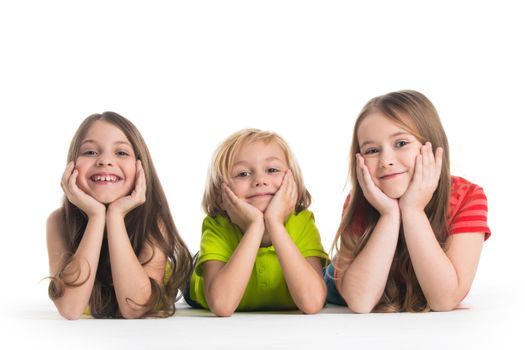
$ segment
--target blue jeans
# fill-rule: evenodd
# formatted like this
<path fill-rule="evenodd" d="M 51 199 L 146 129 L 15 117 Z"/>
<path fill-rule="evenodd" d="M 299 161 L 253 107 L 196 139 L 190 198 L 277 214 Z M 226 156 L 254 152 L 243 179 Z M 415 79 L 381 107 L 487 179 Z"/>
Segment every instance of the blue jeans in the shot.
<path fill-rule="evenodd" d="M 341 296 L 337 290 L 333 277 L 335 268 L 332 262 L 329 266 L 324 269 L 323 275 L 324 281 L 327 287 L 327 302 L 333 304 L 347 306 L 345 301 Z"/>

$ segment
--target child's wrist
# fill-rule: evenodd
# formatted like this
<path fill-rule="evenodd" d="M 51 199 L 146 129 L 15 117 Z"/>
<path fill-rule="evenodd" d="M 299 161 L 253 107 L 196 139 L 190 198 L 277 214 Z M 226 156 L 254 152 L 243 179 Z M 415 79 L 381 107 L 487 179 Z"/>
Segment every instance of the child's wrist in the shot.
<path fill-rule="evenodd" d="M 88 214 L 88 221 L 90 222 L 94 222 L 99 223 L 103 225 L 105 225 L 106 219 L 106 215 L 105 210 L 104 212 L 98 213 L 94 213 Z"/>
<path fill-rule="evenodd" d="M 124 218 L 126 214 L 127 213 L 121 212 L 123 211 L 119 208 L 115 206 L 111 206 L 111 205 L 107 208 L 106 213 L 106 218 L 110 218 L 119 217 Z"/>
<path fill-rule="evenodd" d="M 105 218 L 106 213 L 106 209 L 103 205 L 100 209 L 98 208 L 95 210 L 88 212 L 86 210 L 86 214 L 90 220 L 94 219 L 98 219 Z"/>
<path fill-rule="evenodd" d="M 399 202 L 399 208 L 401 212 L 418 212 L 424 211 L 425 205 L 420 205 L 417 203 L 412 203 L 409 201 L 408 201 L 401 199 Z"/>
<path fill-rule="evenodd" d="M 250 230 L 257 230 L 264 231 L 264 220 L 263 222 L 262 218 L 255 218 L 255 219 L 250 221 L 247 226 L 246 231 L 246 232 Z"/>
<path fill-rule="evenodd" d="M 398 210 L 394 210 L 382 212 L 380 214 L 381 218 L 384 218 L 388 220 L 392 220 L 399 221 L 401 214 L 400 209 L 396 209 Z"/>
<path fill-rule="evenodd" d="M 265 214 L 264 219 L 264 223 L 266 228 L 278 225 L 284 225 L 284 222 L 285 220 L 278 217 L 270 216 L 266 216 Z"/>
<path fill-rule="evenodd" d="M 418 213 L 422 213 L 426 215 L 424 209 L 424 207 L 420 207 L 408 205 L 404 204 L 406 205 L 400 205 L 400 210 L 401 214 L 413 213 L 417 214 Z"/>
<path fill-rule="evenodd" d="M 395 205 L 395 206 L 383 208 L 382 207 L 380 211 L 378 208 L 378 210 L 381 216 L 386 216 L 399 217 L 400 215 L 400 207 L 399 205 Z"/>

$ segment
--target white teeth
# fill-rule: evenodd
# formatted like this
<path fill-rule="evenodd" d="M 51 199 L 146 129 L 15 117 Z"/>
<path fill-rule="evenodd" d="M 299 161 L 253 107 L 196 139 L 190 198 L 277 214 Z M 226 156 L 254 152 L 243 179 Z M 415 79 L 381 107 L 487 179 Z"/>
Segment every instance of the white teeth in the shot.
<path fill-rule="evenodd" d="M 115 176 L 108 175 L 104 176 L 97 175 L 92 177 L 93 181 L 98 182 L 117 182 L 119 177 Z"/>

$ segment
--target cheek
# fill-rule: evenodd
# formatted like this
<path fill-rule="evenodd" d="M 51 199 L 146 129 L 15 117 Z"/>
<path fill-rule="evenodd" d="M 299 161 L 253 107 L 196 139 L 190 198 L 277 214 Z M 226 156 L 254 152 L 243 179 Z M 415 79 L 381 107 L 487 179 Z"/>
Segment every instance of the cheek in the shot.
<path fill-rule="evenodd" d="M 124 164 L 121 166 L 124 172 L 127 179 L 135 180 L 137 168 L 136 167 L 136 163 L 134 162 L 131 162 Z"/>
<path fill-rule="evenodd" d="M 282 172 L 277 175 L 275 175 L 273 179 L 273 183 L 274 187 L 275 187 L 279 188 L 281 185 L 284 179 L 285 174 L 283 173 L 285 172 Z"/>
<path fill-rule="evenodd" d="M 244 198 L 244 193 L 245 195 L 246 189 L 244 188 L 248 187 L 241 181 L 233 181 L 229 184 L 230 188 L 235 195 L 240 198 Z"/>
<path fill-rule="evenodd" d="M 79 159 L 75 160 L 75 170 L 76 168 L 79 172 L 80 173 L 86 173 L 90 165 L 90 161 L 85 158 L 77 158 Z"/>
<path fill-rule="evenodd" d="M 409 154 L 406 156 L 404 161 L 405 165 L 408 169 L 410 174 L 412 174 L 414 171 L 416 163 L 416 158 L 418 154 L 419 153 L 413 152 L 410 154 Z"/>
<path fill-rule="evenodd" d="M 84 159 L 80 158 L 75 161 L 75 168 L 78 172 L 77 183 L 79 185 L 84 185 L 88 182 L 86 177 L 90 166 L 89 162 Z"/>
<path fill-rule="evenodd" d="M 366 166 L 372 178 L 375 178 L 375 175 L 377 167 L 377 160 L 373 158 L 365 158 L 364 163 L 365 161 L 365 166 Z"/>

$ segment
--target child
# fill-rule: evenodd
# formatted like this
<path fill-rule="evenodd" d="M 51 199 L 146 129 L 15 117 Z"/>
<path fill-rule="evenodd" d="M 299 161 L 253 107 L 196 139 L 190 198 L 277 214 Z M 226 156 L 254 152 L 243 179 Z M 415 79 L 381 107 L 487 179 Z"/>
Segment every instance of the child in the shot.
<path fill-rule="evenodd" d="M 175 226 L 163 191 L 144 140 L 134 125 L 122 116 L 112 112 L 89 116 L 80 126 L 72 140 L 68 155 L 68 162 L 61 184 L 65 194 L 63 206 L 52 213 L 47 221 L 47 239 L 51 279 L 49 294 L 61 315 L 68 319 L 78 319 L 85 309 L 96 318 L 125 317 L 136 318 L 146 315 L 166 317 L 175 313 L 175 301 L 179 288 L 187 279 L 191 271 L 191 257 Z"/>
<path fill-rule="evenodd" d="M 469 291 L 476 271 L 483 243 L 491 234 L 487 224 L 487 200 L 482 188 L 461 178 L 450 175 L 448 142 L 435 108 L 425 96 L 415 91 L 398 91 L 374 98 L 365 105 L 355 123 L 350 158 L 350 174 L 353 191 L 346 201 L 342 220 L 333 245 L 338 254 L 325 273 L 329 302 L 347 305 L 353 312 L 446 311 L 454 309 Z"/>
<path fill-rule="evenodd" d="M 286 142 L 277 134 L 253 129 L 246 129 L 233 134 L 218 147 L 209 170 L 207 185 L 203 200 L 203 207 L 208 216 L 203 220 L 200 254 L 185 297 L 190 305 L 209 309 L 218 316 L 229 316 L 235 311 L 293 309 L 298 308 L 305 313 L 316 313 L 325 305 L 326 289 L 322 277 L 322 267 L 327 257 L 322 246 L 319 233 L 314 222 L 313 214 L 307 210 L 311 200 L 310 195 L 304 185 L 300 170 Z"/>

